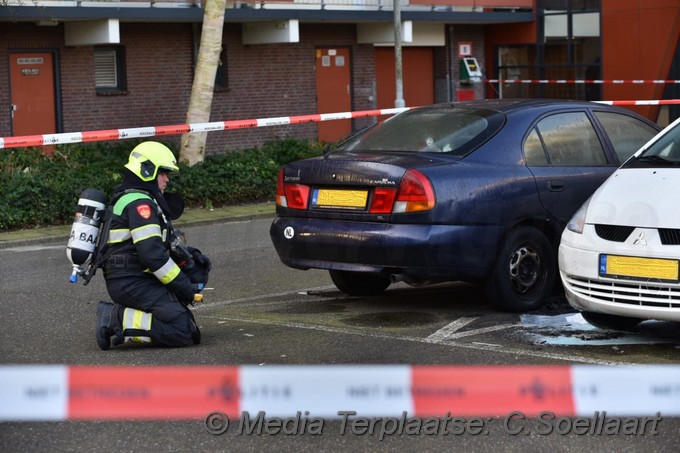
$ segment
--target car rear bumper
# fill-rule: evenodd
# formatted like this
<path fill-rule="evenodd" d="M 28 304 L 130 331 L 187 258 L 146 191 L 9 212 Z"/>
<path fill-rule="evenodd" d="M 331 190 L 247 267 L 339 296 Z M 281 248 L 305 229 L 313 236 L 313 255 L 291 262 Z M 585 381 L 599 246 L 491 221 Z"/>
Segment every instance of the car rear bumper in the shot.
<path fill-rule="evenodd" d="M 680 321 L 680 283 L 665 283 L 649 280 L 620 279 L 600 277 L 598 266 L 600 252 L 580 249 L 563 243 L 559 247 L 559 259 L 560 275 L 568 302 L 573 307 L 580 310 L 646 319 Z"/>
<path fill-rule="evenodd" d="M 282 262 L 291 267 L 303 269 L 313 268 L 397 274 L 420 280 L 456 280 L 477 279 L 483 277 L 494 262 L 497 248 L 502 232 L 499 226 L 468 226 L 401 224 L 392 224 L 372 222 L 342 221 L 288 217 L 277 217 L 272 224 L 270 230 L 271 239 Z"/>

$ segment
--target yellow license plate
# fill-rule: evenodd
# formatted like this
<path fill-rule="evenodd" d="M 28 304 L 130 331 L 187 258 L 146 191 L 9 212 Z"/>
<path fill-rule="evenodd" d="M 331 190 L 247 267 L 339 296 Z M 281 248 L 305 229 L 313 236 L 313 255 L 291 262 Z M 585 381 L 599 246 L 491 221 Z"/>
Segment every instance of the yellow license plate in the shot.
<path fill-rule="evenodd" d="M 610 255 L 600 255 L 600 275 L 616 276 L 632 278 L 654 278 L 662 280 L 678 281 L 679 277 L 679 271 L 678 260 L 646 258 Z"/>
<path fill-rule="evenodd" d="M 364 190 L 350 190 L 328 189 L 317 189 L 313 191 L 312 205 L 318 207 L 334 207 L 343 208 L 362 209 L 366 207 L 368 192 Z"/>

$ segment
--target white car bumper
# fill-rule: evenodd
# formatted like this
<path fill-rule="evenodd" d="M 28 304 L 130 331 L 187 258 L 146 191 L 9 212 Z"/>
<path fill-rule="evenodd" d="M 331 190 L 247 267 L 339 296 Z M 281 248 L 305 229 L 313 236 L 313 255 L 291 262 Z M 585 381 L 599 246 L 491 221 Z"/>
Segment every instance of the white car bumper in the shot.
<path fill-rule="evenodd" d="M 576 309 L 637 318 L 680 321 L 680 283 L 670 283 L 651 278 L 633 279 L 612 278 L 599 275 L 600 254 L 606 254 L 630 256 L 631 248 L 600 241 L 589 233 L 595 234 L 592 226 L 587 226 L 583 236 L 567 230 L 564 232 L 558 254 L 560 273 L 568 302 Z M 581 248 L 582 244 L 587 244 L 588 250 Z"/>

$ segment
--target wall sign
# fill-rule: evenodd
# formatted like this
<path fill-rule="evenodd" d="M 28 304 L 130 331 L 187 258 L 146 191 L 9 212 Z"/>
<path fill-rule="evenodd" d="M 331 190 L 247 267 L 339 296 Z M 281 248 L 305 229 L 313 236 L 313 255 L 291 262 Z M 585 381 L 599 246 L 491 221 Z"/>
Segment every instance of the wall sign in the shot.
<path fill-rule="evenodd" d="M 24 65 L 43 64 L 44 60 L 42 57 L 19 57 L 21 58 L 17 58 L 17 64 L 22 65 Z"/>

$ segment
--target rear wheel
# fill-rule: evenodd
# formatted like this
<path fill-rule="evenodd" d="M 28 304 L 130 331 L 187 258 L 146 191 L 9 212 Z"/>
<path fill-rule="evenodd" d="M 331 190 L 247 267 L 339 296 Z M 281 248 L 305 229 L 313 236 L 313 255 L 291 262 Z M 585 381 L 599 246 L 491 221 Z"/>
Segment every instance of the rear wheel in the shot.
<path fill-rule="evenodd" d="M 628 331 L 632 329 L 642 321 L 642 319 L 621 316 L 608 314 L 584 311 L 580 313 L 586 321 L 592 325 L 601 329 L 608 330 Z"/>
<path fill-rule="evenodd" d="M 551 294 L 554 286 L 557 270 L 557 265 L 553 248 L 546 236 L 538 229 L 531 227 L 520 227 L 509 234 L 503 246 L 484 289 L 488 301 L 497 308 L 505 311 L 518 312 L 533 310 L 539 308 Z"/>
<path fill-rule="evenodd" d="M 336 287 L 341 291 L 352 296 L 369 296 L 381 294 L 389 286 L 391 282 L 389 278 L 378 274 L 336 270 L 330 270 L 329 272 L 332 280 Z"/>

